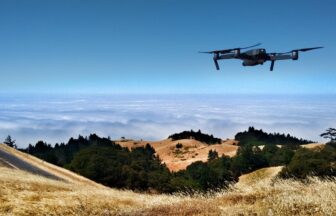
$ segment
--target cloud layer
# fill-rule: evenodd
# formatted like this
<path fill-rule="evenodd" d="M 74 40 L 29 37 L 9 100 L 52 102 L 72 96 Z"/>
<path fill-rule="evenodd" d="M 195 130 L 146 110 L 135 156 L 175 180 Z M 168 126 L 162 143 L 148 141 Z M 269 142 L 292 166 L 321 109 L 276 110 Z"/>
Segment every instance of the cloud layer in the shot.
<path fill-rule="evenodd" d="M 334 96 L 248 96 L 202 95 L 157 95 L 153 96 L 127 95 L 116 95 L 104 96 L 100 95 L 82 96 L 35 96 L 0 97 L 0 139 L 4 139 L 9 134 L 15 139 L 20 147 L 25 147 L 30 143 L 34 144 L 39 140 L 44 140 L 50 143 L 65 142 L 71 137 L 96 133 L 102 136 L 110 136 L 116 139 L 124 136 L 128 138 L 156 140 L 165 138 L 170 134 L 184 130 L 198 129 L 222 138 L 231 138 L 239 131 L 245 130 L 252 125 L 270 132 L 290 133 L 295 136 L 320 141 L 319 134 L 329 127 L 336 127 L 336 101 Z"/>

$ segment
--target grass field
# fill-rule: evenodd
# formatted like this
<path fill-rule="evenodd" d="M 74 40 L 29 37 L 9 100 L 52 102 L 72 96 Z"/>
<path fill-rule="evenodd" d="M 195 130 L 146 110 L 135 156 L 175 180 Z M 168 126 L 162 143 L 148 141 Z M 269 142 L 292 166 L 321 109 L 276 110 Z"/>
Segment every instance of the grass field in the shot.
<path fill-rule="evenodd" d="M 267 176 L 264 181 L 261 174 L 254 174 L 249 177 L 258 176 L 259 181 L 255 181 L 252 185 L 248 182 L 242 183 L 239 187 L 233 186 L 228 190 L 210 195 L 199 195 L 191 196 L 183 194 L 169 195 L 157 195 L 118 190 L 87 184 L 68 183 L 53 180 L 27 173 L 23 171 L 6 167 L 0 167 L 0 215 L 154 215 L 269 215 L 336 215 L 336 180 L 332 179 L 323 181 L 313 178 L 308 185 L 292 180 L 277 180 L 270 182 Z"/>

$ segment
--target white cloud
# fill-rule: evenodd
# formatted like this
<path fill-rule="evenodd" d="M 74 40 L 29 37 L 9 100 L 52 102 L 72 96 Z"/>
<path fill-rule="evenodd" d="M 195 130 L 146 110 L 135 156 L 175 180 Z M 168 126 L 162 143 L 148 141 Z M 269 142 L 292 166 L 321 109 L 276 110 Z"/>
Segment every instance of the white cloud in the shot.
<path fill-rule="evenodd" d="M 16 139 L 19 146 L 23 147 L 42 139 L 51 143 L 60 142 L 66 142 L 69 138 L 80 134 L 85 135 L 96 133 L 102 136 L 110 136 L 115 139 L 123 136 L 131 138 L 156 140 L 165 138 L 170 134 L 184 130 L 199 129 L 223 138 L 232 137 L 238 132 L 246 129 L 252 125 L 258 128 L 271 132 L 289 133 L 296 136 L 314 140 L 321 140 L 319 134 L 329 127 L 335 127 L 336 117 L 336 103 L 331 102 L 330 98 L 321 98 L 316 96 L 292 97 L 275 96 L 271 97 L 255 96 L 191 96 L 115 96 L 59 97 L 25 97 L 0 99 L 0 136 L 5 137 L 8 133 Z"/>

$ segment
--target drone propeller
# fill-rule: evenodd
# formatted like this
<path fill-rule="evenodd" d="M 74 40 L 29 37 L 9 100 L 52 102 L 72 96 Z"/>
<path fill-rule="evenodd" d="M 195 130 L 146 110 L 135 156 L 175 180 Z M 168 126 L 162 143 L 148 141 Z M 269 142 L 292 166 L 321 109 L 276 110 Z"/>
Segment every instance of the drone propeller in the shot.
<path fill-rule="evenodd" d="M 238 49 L 245 49 L 252 48 L 258 46 L 262 45 L 260 44 L 262 43 L 258 43 L 256 44 L 251 46 L 240 48 L 235 48 Z"/>
<path fill-rule="evenodd" d="M 295 52 L 300 52 L 298 51 L 304 52 L 316 49 L 325 48 L 321 46 L 319 47 L 305 48 L 297 49 L 290 51 L 282 53 L 278 53 L 281 54 L 285 54 Z"/>
<path fill-rule="evenodd" d="M 224 54 L 229 53 L 235 50 L 236 50 L 246 49 L 254 47 L 261 45 L 261 43 L 257 43 L 257 44 L 251 46 L 238 48 L 227 49 L 221 50 L 208 51 L 204 52 L 198 52 L 201 53 L 216 54 Z"/>

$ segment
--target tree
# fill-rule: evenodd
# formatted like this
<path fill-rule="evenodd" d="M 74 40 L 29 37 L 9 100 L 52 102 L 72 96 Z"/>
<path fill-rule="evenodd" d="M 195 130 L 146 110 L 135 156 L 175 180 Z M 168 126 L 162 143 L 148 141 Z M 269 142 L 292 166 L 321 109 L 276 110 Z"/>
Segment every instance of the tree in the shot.
<path fill-rule="evenodd" d="M 239 175 L 247 173 L 262 168 L 269 166 L 267 160 L 258 147 L 248 144 L 244 146 L 242 146 L 238 149 L 237 154 L 232 160 L 231 169 L 236 177 L 241 176 Z"/>
<path fill-rule="evenodd" d="M 272 166 L 288 165 L 292 158 L 295 153 L 295 151 L 291 146 L 287 145 L 288 146 L 283 146 L 276 151 L 272 156 L 269 161 L 269 165 Z"/>
<path fill-rule="evenodd" d="M 9 135 L 8 135 L 5 140 L 4 143 L 9 146 L 13 148 L 17 148 L 16 143 L 15 145 L 15 140 L 12 140 L 11 136 Z"/>
<path fill-rule="evenodd" d="M 208 154 L 208 160 L 210 161 L 218 158 L 218 152 L 215 150 L 210 150 Z"/>
<path fill-rule="evenodd" d="M 335 142 L 336 140 L 336 129 L 334 128 L 330 128 L 325 131 L 327 132 L 322 133 L 320 136 L 327 139 L 330 139 L 330 142 Z"/>
<path fill-rule="evenodd" d="M 287 178 L 297 178 L 304 179 L 309 176 L 313 176 L 326 177 L 336 176 L 335 162 L 336 154 L 336 148 L 327 145 L 322 149 L 310 149 L 302 148 L 296 151 L 290 162 L 280 173 L 280 177 Z"/>
<path fill-rule="evenodd" d="M 272 144 L 268 144 L 270 145 L 265 145 L 261 151 L 261 152 L 269 164 L 270 164 L 270 162 L 274 157 L 274 156 L 279 149 L 276 145 Z"/>

